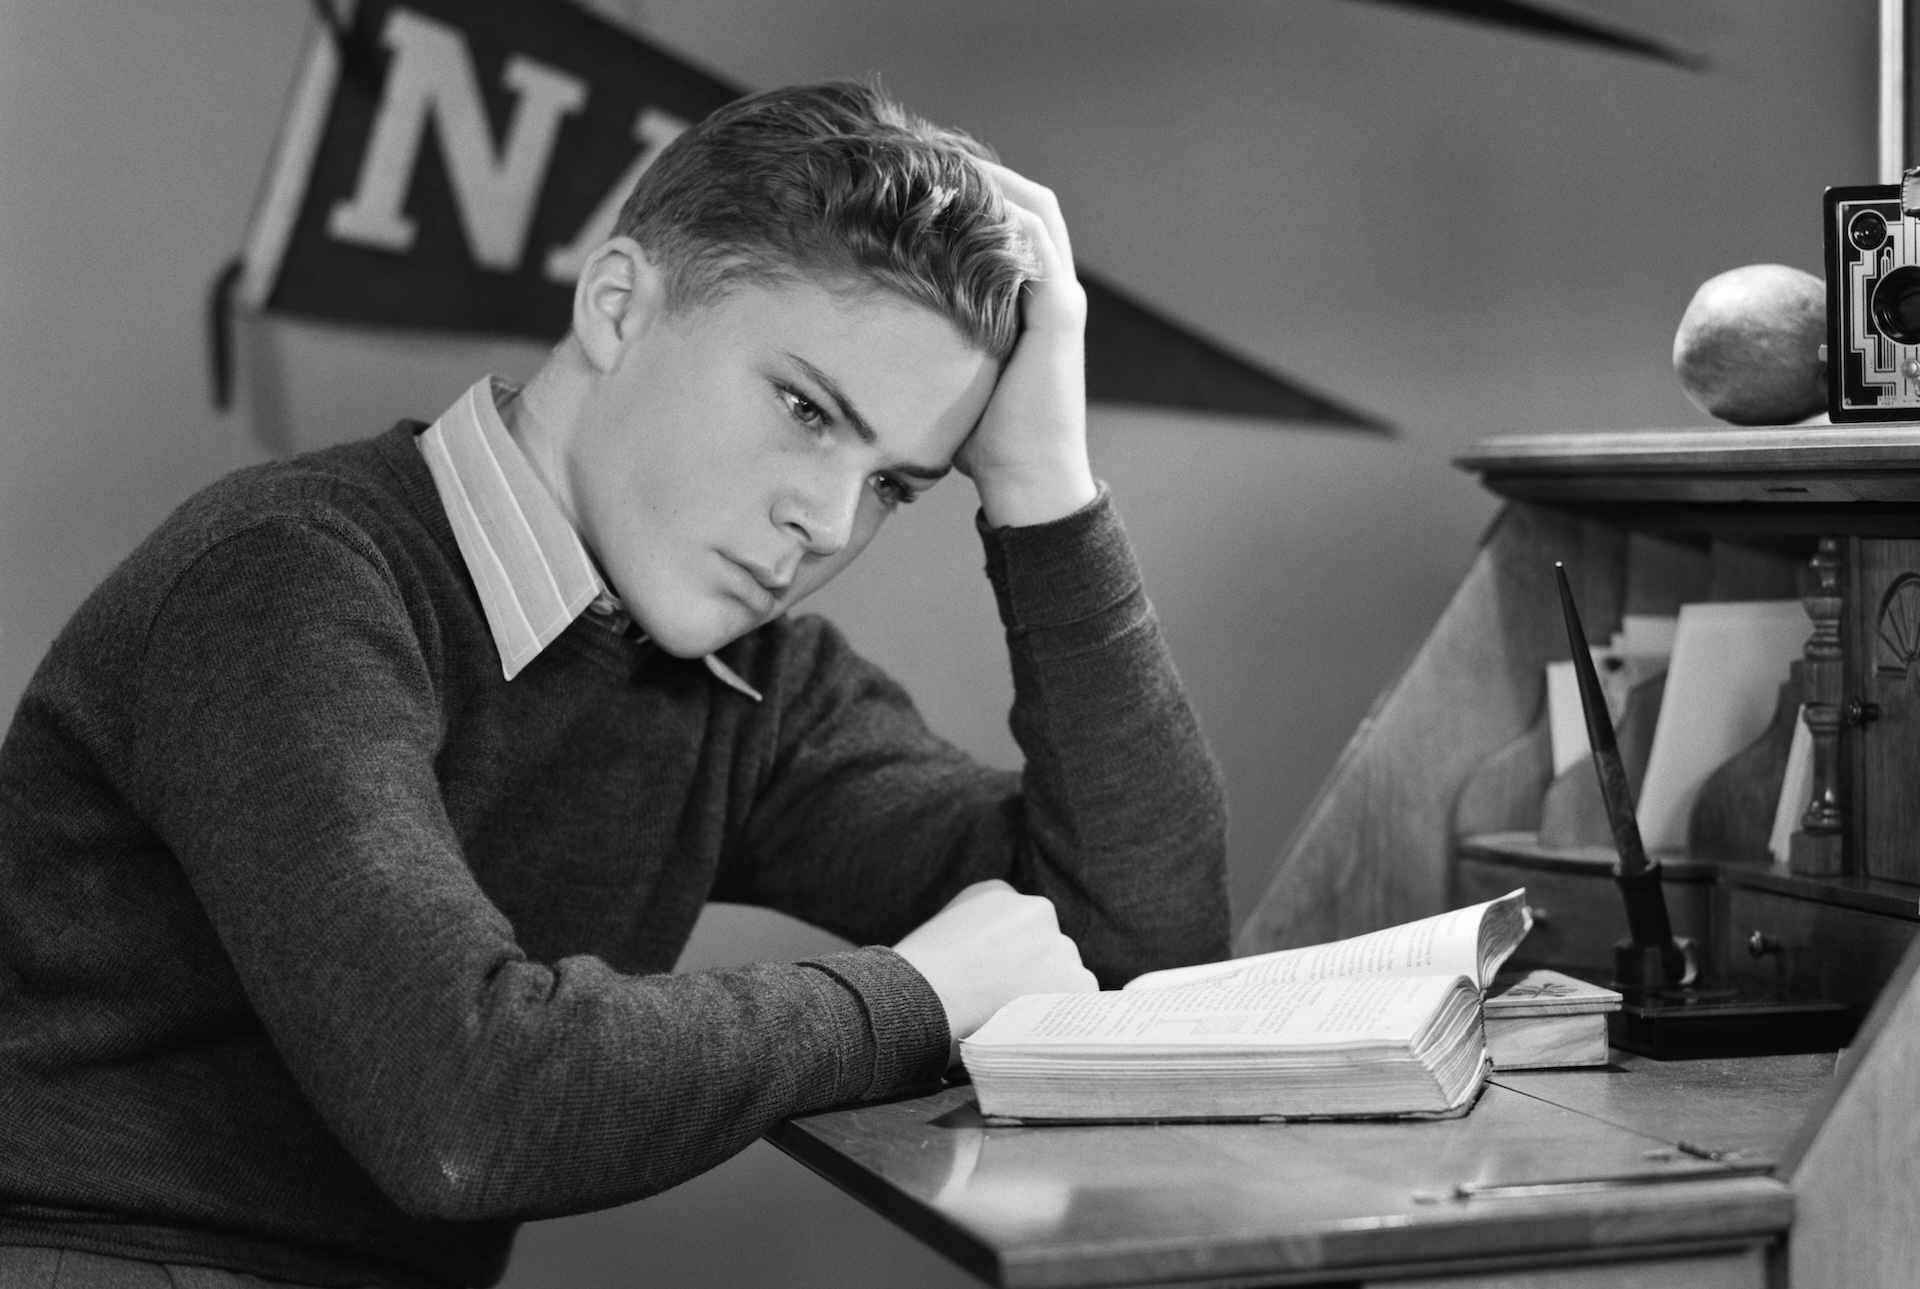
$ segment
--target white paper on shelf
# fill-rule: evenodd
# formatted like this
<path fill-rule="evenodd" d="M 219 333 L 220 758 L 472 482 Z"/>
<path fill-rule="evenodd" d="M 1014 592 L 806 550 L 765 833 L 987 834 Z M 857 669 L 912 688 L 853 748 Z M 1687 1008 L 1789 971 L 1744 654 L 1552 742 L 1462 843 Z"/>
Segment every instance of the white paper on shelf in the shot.
<path fill-rule="evenodd" d="M 1622 617 L 1622 628 L 1617 637 L 1616 651 L 1625 656 L 1668 658 L 1672 653 L 1679 620 L 1674 616 L 1643 615 L 1627 614 Z"/>
<path fill-rule="evenodd" d="M 1769 850 L 1776 862 L 1783 864 L 1788 862 L 1791 838 L 1811 802 L 1812 793 L 1813 765 L 1811 733 L 1805 722 L 1805 708 L 1803 704 L 1796 720 L 1781 790 L 1769 839 Z"/>
<path fill-rule="evenodd" d="M 1572 660 L 1547 663 L 1546 677 L 1553 772 L 1555 778 L 1588 757 L 1590 746 L 1579 695 L 1576 671 Z"/>
<path fill-rule="evenodd" d="M 1719 766 L 1764 733 L 1777 706 L 1779 685 L 1788 678 L 1790 663 L 1801 656 L 1812 627 L 1801 600 L 1688 604 L 1683 606 L 1637 814 L 1643 841 L 1649 849 L 1684 849 L 1691 810 L 1704 783 Z"/>
<path fill-rule="evenodd" d="M 1554 776 L 1588 759 L 1591 750 L 1573 660 L 1550 662 L 1546 667 L 1549 726 Z M 1666 657 L 1657 653 L 1634 654 L 1612 647 L 1591 651 L 1612 722 L 1617 730 L 1633 687 L 1665 671 Z"/>

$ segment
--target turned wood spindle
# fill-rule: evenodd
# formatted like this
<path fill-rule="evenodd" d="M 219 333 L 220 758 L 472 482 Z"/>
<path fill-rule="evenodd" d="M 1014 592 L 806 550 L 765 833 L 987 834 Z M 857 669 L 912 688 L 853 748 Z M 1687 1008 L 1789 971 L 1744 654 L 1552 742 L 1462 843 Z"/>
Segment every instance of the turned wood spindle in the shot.
<path fill-rule="evenodd" d="M 1841 627 L 1844 604 L 1841 588 L 1842 565 L 1839 538 L 1822 537 L 1810 564 L 1816 583 L 1815 591 L 1803 599 L 1813 627 L 1804 651 L 1804 718 L 1811 735 L 1813 755 L 1811 802 L 1790 842 L 1789 869 L 1805 875 L 1836 875 L 1845 871 L 1843 835 L 1844 812 L 1839 781 L 1839 742 L 1843 719 L 1844 684 Z"/>

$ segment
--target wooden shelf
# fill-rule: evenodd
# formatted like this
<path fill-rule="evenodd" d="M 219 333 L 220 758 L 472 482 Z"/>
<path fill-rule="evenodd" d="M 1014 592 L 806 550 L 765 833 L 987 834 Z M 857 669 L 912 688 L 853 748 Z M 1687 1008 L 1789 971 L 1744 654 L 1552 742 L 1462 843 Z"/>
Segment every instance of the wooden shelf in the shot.
<path fill-rule="evenodd" d="M 1920 886 L 1858 876 L 1802 877 L 1772 866 L 1718 863 L 1668 853 L 1657 856 L 1668 882 L 1721 882 L 1728 886 L 1766 890 L 1804 900 L 1920 922 Z M 1615 854 L 1605 847 L 1550 848 L 1541 846 L 1532 832 L 1505 832 L 1466 836 L 1455 841 L 1454 853 L 1462 859 L 1492 860 L 1513 868 L 1610 877 Z"/>
<path fill-rule="evenodd" d="M 1480 441 L 1455 463 L 1481 475 L 1489 490 L 1515 499 L 1560 504 L 1707 504 L 1748 503 L 1803 505 L 1911 504 L 1920 501 L 1920 424 L 1596 431 L 1499 436 Z"/>
<path fill-rule="evenodd" d="M 1617 857 L 1612 848 L 1599 846 L 1551 847 L 1540 845 L 1534 832 L 1513 831 L 1470 835 L 1456 840 L 1455 852 L 1459 857 L 1496 860 L 1514 867 L 1588 875 L 1610 876 Z M 1662 852 L 1654 855 L 1668 880 L 1713 882 L 1718 874 L 1719 866 L 1705 861 L 1691 860 L 1680 854 Z"/>

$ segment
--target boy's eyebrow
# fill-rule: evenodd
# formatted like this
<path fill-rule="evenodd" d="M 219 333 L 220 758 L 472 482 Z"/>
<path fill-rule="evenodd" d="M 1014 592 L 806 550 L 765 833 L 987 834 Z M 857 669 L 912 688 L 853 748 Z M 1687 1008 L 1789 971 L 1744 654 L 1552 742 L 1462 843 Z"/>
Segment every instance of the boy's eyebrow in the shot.
<path fill-rule="evenodd" d="M 859 413 L 838 383 L 829 375 L 805 359 L 790 351 L 783 355 L 797 366 L 833 400 L 842 416 L 853 428 L 864 444 L 871 445 L 877 442 L 877 434 Z M 951 466 L 929 467 L 909 464 L 893 467 L 895 473 L 931 482 L 944 478 L 951 470 Z"/>
<path fill-rule="evenodd" d="M 806 373 L 835 403 L 840 413 L 853 427 L 864 444 L 871 445 L 877 441 L 877 435 L 854 407 L 850 399 L 835 380 L 816 366 L 798 355 L 788 352 L 783 355 Z"/>

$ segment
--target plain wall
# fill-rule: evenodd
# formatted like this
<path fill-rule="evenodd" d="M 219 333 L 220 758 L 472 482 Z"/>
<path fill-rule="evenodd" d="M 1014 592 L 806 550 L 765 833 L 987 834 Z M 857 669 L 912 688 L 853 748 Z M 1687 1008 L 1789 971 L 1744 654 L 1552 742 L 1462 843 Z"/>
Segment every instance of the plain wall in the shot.
<path fill-rule="evenodd" d="M 1667 365 L 1673 325 L 1700 280 L 1742 262 L 1779 261 L 1818 271 L 1820 189 L 1872 179 L 1873 1 L 1714 0 L 1619 6 L 1681 34 L 1714 60 L 1704 74 L 1347 0 L 813 0 L 644 0 L 639 17 L 660 41 L 746 86 L 873 71 L 924 114 L 971 129 L 1061 194 L 1081 261 L 1241 351 L 1401 427 L 1393 438 L 1139 410 L 1095 409 L 1091 449 L 1127 520 L 1177 659 L 1229 780 L 1235 905 L 1244 911 L 1366 707 L 1422 637 L 1464 569 L 1495 503 L 1448 460 L 1480 435 L 1519 430 L 1699 423 Z M 10 708 L 47 643 L 87 590 L 173 506 L 219 472 L 261 458 L 246 411 L 220 418 L 207 405 L 202 309 L 211 276 L 238 249 L 310 17 L 301 0 L 171 0 L 165 5 L 0 0 L 0 708 Z M 528 1230 L 512 1285 L 964 1283 L 961 1276 L 760 1145 L 733 1163 L 659 1200 Z M 864 561 L 814 602 L 913 690 L 934 726 L 991 762 L 1016 763 L 1003 720 L 1010 692 L 962 480 L 897 519 Z M 432 416 L 482 369 L 525 374 L 535 350 L 275 327 L 297 442 L 311 445 L 374 431 L 401 415 Z M 703 924 L 690 963 L 804 952 L 816 937 L 765 915 L 725 911 Z"/>

